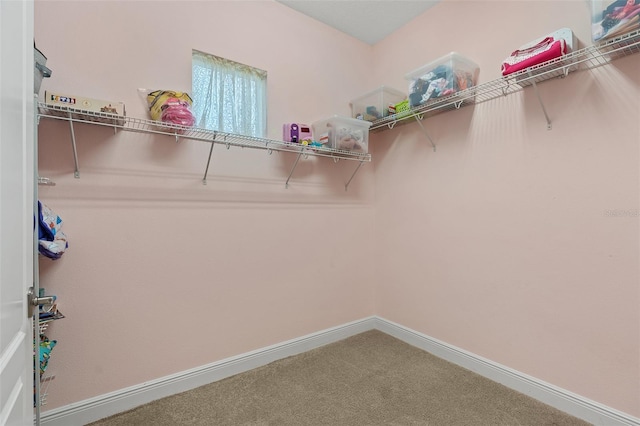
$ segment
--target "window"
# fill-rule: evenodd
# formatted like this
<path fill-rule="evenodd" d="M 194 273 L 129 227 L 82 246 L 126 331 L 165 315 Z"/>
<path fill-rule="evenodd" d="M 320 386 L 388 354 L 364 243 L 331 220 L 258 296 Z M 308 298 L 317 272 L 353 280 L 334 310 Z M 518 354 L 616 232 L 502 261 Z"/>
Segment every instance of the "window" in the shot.
<path fill-rule="evenodd" d="M 192 87 L 193 103 L 192 108 L 197 127 L 256 137 L 266 137 L 266 84 L 267 72 L 262 70 L 192 49 Z"/>

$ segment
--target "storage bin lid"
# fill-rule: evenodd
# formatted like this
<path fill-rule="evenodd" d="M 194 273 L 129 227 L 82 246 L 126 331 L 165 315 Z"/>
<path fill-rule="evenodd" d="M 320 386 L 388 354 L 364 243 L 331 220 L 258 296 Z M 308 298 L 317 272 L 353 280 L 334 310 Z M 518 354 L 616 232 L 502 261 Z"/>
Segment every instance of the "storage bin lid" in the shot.
<path fill-rule="evenodd" d="M 382 85 L 377 88 L 352 100 L 351 103 L 353 103 L 369 97 L 376 94 L 385 92 L 389 94 L 401 97 L 407 97 L 406 93 L 396 89 L 386 86 Z"/>
<path fill-rule="evenodd" d="M 316 127 L 320 124 L 325 123 L 328 125 L 330 123 L 341 122 L 345 124 L 363 127 L 369 128 L 372 124 L 371 122 L 364 120 L 357 119 L 343 116 L 335 115 L 330 116 L 324 119 L 313 121 L 312 126 Z"/>
<path fill-rule="evenodd" d="M 439 65 L 445 64 L 448 62 L 455 62 L 469 68 L 479 68 L 479 66 L 474 62 L 460 54 L 454 51 L 439 58 L 425 65 L 424 65 L 405 75 L 405 79 L 412 80 L 422 75 L 427 72 L 431 71 Z"/>

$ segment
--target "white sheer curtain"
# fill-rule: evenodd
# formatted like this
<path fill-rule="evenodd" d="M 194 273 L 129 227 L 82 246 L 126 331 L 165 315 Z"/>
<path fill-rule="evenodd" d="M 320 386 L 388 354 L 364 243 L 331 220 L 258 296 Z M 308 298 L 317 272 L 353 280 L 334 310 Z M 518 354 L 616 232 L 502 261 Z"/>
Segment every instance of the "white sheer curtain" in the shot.
<path fill-rule="evenodd" d="M 257 137 L 266 137 L 266 84 L 267 72 L 265 71 L 192 49 L 192 87 L 193 103 L 192 110 L 196 120 L 196 126 L 203 128 Z"/>

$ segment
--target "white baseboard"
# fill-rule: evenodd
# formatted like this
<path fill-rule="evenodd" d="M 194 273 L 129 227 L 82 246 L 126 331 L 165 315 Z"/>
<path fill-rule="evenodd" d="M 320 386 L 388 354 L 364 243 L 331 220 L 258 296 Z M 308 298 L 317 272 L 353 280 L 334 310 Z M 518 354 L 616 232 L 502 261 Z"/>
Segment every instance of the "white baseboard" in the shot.
<path fill-rule="evenodd" d="M 372 329 L 376 329 L 490 379 L 597 426 L 640 426 L 640 419 L 631 416 L 478 356 L 377 316 L 373 316 L 291 340 L 193 369 L 44 412 L 41 416 L 41 426 L 68 426 L 83 425 L 164 397 L 185 391 L 265 365 L 271 362 L 314 349 Z"/>
<path fill-rule="evenodd" d="M 41 426 L 80 426 L 119 413 L 164 397 L 189 390 L 265 365 L 274 361 L 305 352 L 373 329 L 376 317 L 369 317 L 260 349 L 155 380 L 102 395 L 41 413 Z"/>
<path fill-rule="evenodd" d="M 446 360 L 531 397 L 571 415 L 598 426 L 640 426 L 640 419 L 634 417 L 527 375 L 471 353 L 382 318 L 376 316 L 375 323 L 375 328 L 409 344 L 424 350 L 438 357 Z"/>

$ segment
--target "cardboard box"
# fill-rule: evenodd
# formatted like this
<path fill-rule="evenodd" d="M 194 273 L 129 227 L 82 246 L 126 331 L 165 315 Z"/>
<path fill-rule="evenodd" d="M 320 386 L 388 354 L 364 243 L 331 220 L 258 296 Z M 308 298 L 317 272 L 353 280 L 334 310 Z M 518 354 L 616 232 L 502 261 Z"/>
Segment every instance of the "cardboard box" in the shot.
<path fill-rule="evenodd" d="M 45 104 L 61 108 L 52 110 L 53 113 L 60 113 L 56 115 L 66 115 L 65 111 L 69 110 L 73 112 L 75 116 L 85 120 L 99 122 L 124 124 L 124 119 L 126 112 L 124 103 L 111 101 L 94 99 L 67 94 L 56 93 L 45 91 Z"/>

